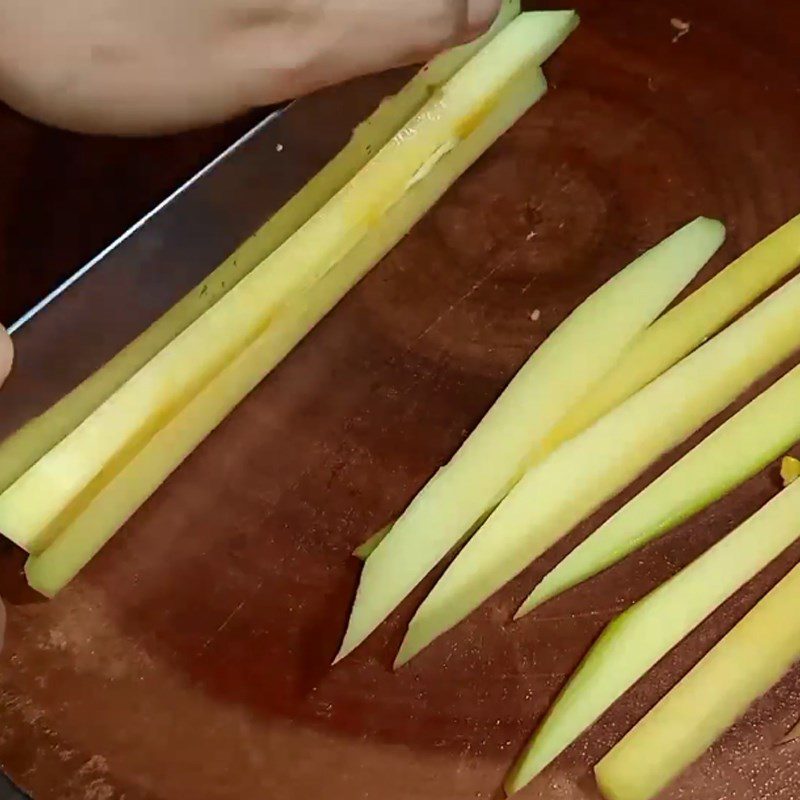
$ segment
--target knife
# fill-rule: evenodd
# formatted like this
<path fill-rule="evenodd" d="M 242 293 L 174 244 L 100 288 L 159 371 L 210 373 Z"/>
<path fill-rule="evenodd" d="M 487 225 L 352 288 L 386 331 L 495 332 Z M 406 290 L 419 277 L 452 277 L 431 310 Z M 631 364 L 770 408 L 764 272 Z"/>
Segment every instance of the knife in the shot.
<path fill-rule="evenodd" d="M 354 127 L 371 113 L 383 97 L 399 88 L 408 78 L 409 70 L 401 70 L 365 78 L 296 101 L 270 114 L 10 326 L 15 348 L 15 368 L 0 394 L 0 436 L 2 440 L 59 401 L 137 337 L 216 268 L 233 251 L 256 230 L 346 144 Z"/>

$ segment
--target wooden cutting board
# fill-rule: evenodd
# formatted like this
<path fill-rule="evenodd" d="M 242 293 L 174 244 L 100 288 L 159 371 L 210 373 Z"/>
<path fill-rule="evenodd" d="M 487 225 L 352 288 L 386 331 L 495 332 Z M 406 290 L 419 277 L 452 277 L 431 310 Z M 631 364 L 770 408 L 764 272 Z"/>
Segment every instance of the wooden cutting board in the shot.
<path fill-rule="evenodd" d="M 351 658 L 331 669 L 359 572 L 350 550 L 399 511 L 462 440 L 525 358 L 580 300 L 634 256 L 697 214 L 721 217 L 730 235 L 708 275 L 800 209 L 800 6 L 790 0 L 766 4 L 743 0 L 586 0 L 577 3 L 584 23 L 546 68 L 553 90 L 459 182 L 415 230 L 212 435 L 65 593 L 52 602 L 38 602 L 20 588 L 18 554 L 5 550 L 0 558 L 10 627 L 0 675 L 0 765 L 37 800 L 196 800 L 332 798 L 391 800 L 497 798 L 504 771 L 603 625 L 620 609 L 664 580 L 777 492 L 777 469 L 770 469 L 666 538 L 513 625 L 508 617 L 533 583 L 593 525 L 587 524 L 397 674 L 389 666 L 421 590 Z M 663 796 L 672 800 L 793 800 L 800 797 L 800 743 L 776 745 L 800 714 L 800 671 L 796 669 Z M 726 604 L 529 787 L 525 797 L 553 800 L 597 800 L 590 767 L 800 556 L 797 546 Z M 622 504 L 620 497 L 593 518 L 594 525 Z M 678 456 L 677 451 L 648 474 L 647 480 Z"/>

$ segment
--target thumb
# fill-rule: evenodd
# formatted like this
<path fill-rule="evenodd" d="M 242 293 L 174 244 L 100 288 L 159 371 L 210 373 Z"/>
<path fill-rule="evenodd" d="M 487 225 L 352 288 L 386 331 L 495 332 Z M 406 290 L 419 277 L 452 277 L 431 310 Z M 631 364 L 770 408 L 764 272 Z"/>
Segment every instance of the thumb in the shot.
<path fill-rule="evenodd" d="M 10 371 L 13 359 L 13 346 L 10 338 L 4 329 L 0 326 L 0 386 L 5 381 Z"/>
<path fill-rule="evenodd" d="M 0 326 L 0 385 L 4 382 L 10 370 L 13 358 L 13 346 L 10 338 L 4 329 Z M 5 610 L 0 600 L 0 650 L 2 650 L 4 639 L 6 620 Z"/>
<path fill-rule="evenodd" d="M 13 358 L 13 346 L 10 338 L 4 329 L 0 326 L 0 385 L 4 382 L 10 371 Z M 0 650 L 2 650 L 4 640 L 6 617 L 2 601 L 0 601 Z"/>

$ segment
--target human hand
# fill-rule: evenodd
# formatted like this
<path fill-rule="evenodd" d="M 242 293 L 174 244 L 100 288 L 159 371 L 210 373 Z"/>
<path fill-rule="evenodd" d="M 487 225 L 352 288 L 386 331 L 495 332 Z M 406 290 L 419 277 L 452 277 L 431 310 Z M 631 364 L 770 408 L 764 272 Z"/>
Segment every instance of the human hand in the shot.
<path fill-rule="evenodd" d="M 0 0 L 0 98 L 28 115 L 59 126 L 87 132 L 144 133 L 171 131 L 219 121 L 256 107 L 288 99 L 360 75 L 424 60 L 441 50 L 476 36 L 487 27 L 499 9 L 500 0 L 70 0 Z"/>
<path fill-rule="evenodd" d="M 13 357 L 13 350 L 10 338 L 2 327 L 0 327 L 0 386 L 4 382 L 9 373 Z M 5 627 L 5 611 L 1 601 L 0 604 L 0 651 L 2 648 L 4 639 Z"/>
<path fill-rule="evenodd" d="M 13 349 L 10 337 L 0 325 L 0 386 L 3 384 L 10 371 L 13 358 Z"/>

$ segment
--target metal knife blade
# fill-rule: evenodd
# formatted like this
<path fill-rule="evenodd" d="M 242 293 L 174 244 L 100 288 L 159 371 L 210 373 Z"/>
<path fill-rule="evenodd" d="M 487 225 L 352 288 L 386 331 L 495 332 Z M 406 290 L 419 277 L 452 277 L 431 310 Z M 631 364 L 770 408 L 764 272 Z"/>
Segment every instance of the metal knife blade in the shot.
<path fill-rule="evenodd" d="M 355 81 L 296 101 L 262 121 L 12 325 L 10 330 L 15 346 L 15 367 L 0 396 L 0 441 L 61 399 L 132 341 L 211 272 L 345 145 L 353 128 L 373 110 L 383 97 L 399 88 L 409 76 L 406 70 Z"/>

